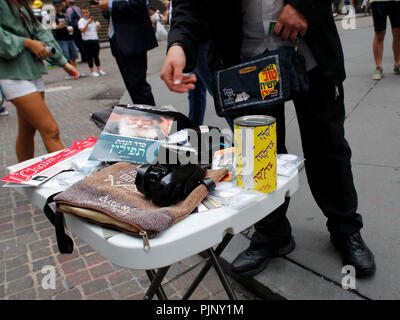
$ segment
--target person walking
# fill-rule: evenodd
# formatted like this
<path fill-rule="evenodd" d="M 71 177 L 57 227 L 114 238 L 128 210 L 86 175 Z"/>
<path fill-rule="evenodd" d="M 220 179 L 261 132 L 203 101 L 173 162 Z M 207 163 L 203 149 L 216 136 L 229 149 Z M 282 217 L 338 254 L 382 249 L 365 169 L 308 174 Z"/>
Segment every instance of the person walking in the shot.
<path fill-rule="evenodd" d="M 90 75 L 94 77 L 98 77 L 100 75 L 107 75 L 102 69 L 99 57 L 100 49 L 98 33 L 97 31 L 100 30 L 101 26 L 99 22 L 95 22 L 93 18 L 90 15 L 88 8 L 84 7 L 82 10 L 82 17 L 78 23 L 79 30 L 81 31 L 83 42 L 88 58 L 88 63 L 90 71 Z M 98 72 L 96 72 L 94 68 L 95 63 Z"/>
<path fill-rule="evenodd" d="M 375 70 L 372 76 L 372 80 L 381 80 L 383 77 L 383 66 L 382 62 L 383 56 L 383 47 L 385 35 L 386 34 L 387 18 L 389 17 L 391 25 L 393 39 L 392 44 L 392 48 L 394 56 L 394 62 L 393 73 L 400 76 L 400 1 L 396 0 L 371 0 L 370 3 L 372 11 L 374 26 L 373 52 L 375 63 Z"/>
<path fill-rule="evenodd" d="M 350 160 L 351 156 L 351 149 L 344 135 L 344 125 L 345 115 L 343 82 L 345 78 L 344 58 L 340 41 L 331 9 L 331 1 L 311 0 L 260 0 L 256 1 L 238 0 L 202 1 L 188 0 L 174 2 L 171 26 L 169 35 L 167 56 L 161 71 L 161 77 L 171 91 L 178 92 L 186 92 L 194 87 L 196 76 L 182 74 L 194 69 L 200 41 L 201 27 L 206 21 L 210 27 L 211 46 L 210 67 L 214 70 L 224 69 L 240 64 L 243 60 L 262 54 L 267 49 L 271 50 L 284 46 L 294 46 L 294 42 L 298 37 L 298 50 L 305 57 L 306 67 L 311 89 L 293 99 L 299 125 L 304 155 L 306 174 L 314 198 L 327 219 L 327 226 L 332 244 L 341 255 L 343 264 L 354 266 L 357 276 L 366 276 L 374 274 L 376 267 L 373 254 L 363 240 L 360 231 L 363 226 L 362 216 L 357 211 L 357 193 L 354 186 Z M 249 247 L 237 256 L 232 263 L 233 270 L 242 277 L 252 276 L 264 270 L 271 259 L 288 254 L 296 248 L 290 223 L 286 215 L 290 200 L 288 196 L 282 205 L 269 215 L 257 223 Z M 277 129 L 277 153 L 287 153 L 285 142 L 285 118 L 284 105 L 280 104 L 270 109 L 260 109 L 246 114 L 263 114 L 276 117 Z M 271 21 L 276 21 L 272 36 L 267 27 Z"/>
<path fill-rule="evenodd" d="M 81 57 L 81 63 L 84 63 L 88 61 L 88 57 L 83 41 L 81 31 L 79 30 L 78 21 L 82 18 L 82 14 L 81 10 L 76 4 L 74 0 L 70 0 L 66 2 L 66 14 L 68 19 L 70 23 L 74 29 L 73 33 L 73 37 L 75 44 L 77 47 L 80 53 Z"/>
<path fill-rule="evenodd" d="M 96 7 L 103 11 L 103 16 L 109 20 L 109 27 L 108 34 L 110 39 L 111 51 L 116 60 L 126 87 L 134 104 L 138 104 L 155 105 L 154 98 L 149 84 L 146 79 L 147 65 L 147 51 L 159 46 L 157 42 L 149 15 L 146 0 L 128 0 L 124 1 L 114 0 L 100 0 Z"/>
<path fill-rule="evenodd" d="M 42 60 L 46 59 L 51 63 L 61 67 L 72 76 L 78 74 L 77 69 L 69 63 L 63 55 L 62 51 L 55 39 L 42 26 L 36 19 L 29 5 L 29 0 L 6 0 L 0 2 L 0 84 L 6 99 L 16 107 L 18 119 L 18 134 L 16 144 L 16 152 L 19 162 L 24 161 L 34 156 L 34 137 L 37 130 L 41 135 L 47 152 L 54 152 L 65 148 L 59 137 L 59 129 L 45 102 L 44 96 L 45 86 L 41 76 L 47 72 Z"/>
<path fill-rule="evenodd" d="M 68 61 L 70 63 L 75 67 L 77 67 L 77 59 L 78 57 L 77 52 L 78 50 L 74 43 L 72 33 L 73 35 L 73 28 L 70 24 L 66 16 L 62 11 L 62 6 L 61 1 L 53 1 L 56 12 L 55 21 L 55 25 L 53 31 L 54 38 L 55 38 L 62 49 L 63 53 L 65 57 Z M 68 74 L 65 79 L 69 79 L 70 77 Z"/>

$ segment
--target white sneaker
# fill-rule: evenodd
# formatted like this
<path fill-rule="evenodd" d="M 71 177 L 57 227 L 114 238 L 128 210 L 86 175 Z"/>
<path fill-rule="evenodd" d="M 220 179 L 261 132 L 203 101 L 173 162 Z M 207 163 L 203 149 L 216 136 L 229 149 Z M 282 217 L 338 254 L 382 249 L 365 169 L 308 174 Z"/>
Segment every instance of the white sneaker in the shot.
<path fill-rule="evenodd" d="M 100 69 L 99 73 L 104 76 L 105 75 L 107 74 L 105 71 L 101 70 Z"/>
<path fill-rule="evenodd" d="M 99 77 L 100 76 L 99 73 L 98 73 L 95 71 L 90 74 L 92 77 Z"/>
<path fill-rule="evenodd" d="M 0 112 L 0 116 L 6 116 L 10 113 L 7 111 L 2 111 L 4 112 Z"/>

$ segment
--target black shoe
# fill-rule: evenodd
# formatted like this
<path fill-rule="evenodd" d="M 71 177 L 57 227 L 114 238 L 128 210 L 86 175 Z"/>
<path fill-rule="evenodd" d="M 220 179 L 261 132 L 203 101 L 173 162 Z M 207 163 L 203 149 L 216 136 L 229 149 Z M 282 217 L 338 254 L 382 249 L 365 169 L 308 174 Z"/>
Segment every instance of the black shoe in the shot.
<path fill-rule="evenodd" d="M 331 235 L 331 241 L 335 248 L 341 253 L 344 265 L 353 265 L 356 271 L 356 275 L 361 277 L 365 276 L 369 276 L 375 273 L 376 267 L 373 254 L 362 239 L 360 232 L 357 232 L 347 237 Z"/>
<path fill-rule="evenodd" d="M 257 274 L 264 270 L 271 259 L 289 254 L 291 252 L 295 249 L 295 242 L 292 236 L 290 242 L 284 246 L 275 249 L 261 250 L 254 249 L 250 248 L 250 247 L 238 255 L 232 263 L 232 267 L 234 271 L 242 277 L 249 277 Z"/>

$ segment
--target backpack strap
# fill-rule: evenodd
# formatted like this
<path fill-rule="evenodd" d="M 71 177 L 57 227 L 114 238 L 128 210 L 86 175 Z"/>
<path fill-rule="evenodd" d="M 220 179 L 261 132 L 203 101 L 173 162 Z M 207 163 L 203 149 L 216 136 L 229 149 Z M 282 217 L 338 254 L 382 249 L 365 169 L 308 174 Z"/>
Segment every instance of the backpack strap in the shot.
<path fill-rule="evenodd" d="M 56 233 L 57 243 L 59 251 L 63 254 L 65 253 L 69 254 L 73 252 L 74 245 L 72 239 L 65 233 L 64 222 L 64 218 L 63 213 L 57 210 L 54 213 L 50 206 L 51 203 L 54 203 L 54 197 L 60 193 L 59 192 L 52 195 L 47 199 L 45 204 L 43 210 L 45 214 L 48 219 L 56 229 Z"/>

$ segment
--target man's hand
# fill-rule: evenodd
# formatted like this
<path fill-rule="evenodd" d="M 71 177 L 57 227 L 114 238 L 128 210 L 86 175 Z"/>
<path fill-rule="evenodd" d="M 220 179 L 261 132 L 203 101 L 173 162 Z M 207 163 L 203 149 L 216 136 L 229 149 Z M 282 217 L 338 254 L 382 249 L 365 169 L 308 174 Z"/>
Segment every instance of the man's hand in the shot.
<path fill-rule="evenodd" d="M 184 93 L 190 90 L 195 88 L 194 84 L 197 79 L 195 74 L 183 76 L 183 70 L 186 64 L 186 58 L 185 53 L 182 47 L 176 45 L 171 47 L 168 51 L 164 64 L 162 68 L 160 77 L 166 84 L 168 88 L 172 91 L 179 93 Z"/>
<path fill-rule="evenodd" d="M 93 7 L 101 9 L 103 11 L 109 11 L 109 0 L 99 0 L 98 3 L 98 5 L 93 6 Z"/>
<path fill-rule="evenodd" d="M 283 41 L 289 39 L 293 41 L 299 36 L 303 37 L 306 32 L 308 27 L 308 23 L 304 16 L 296 9 L 292 5 L 286 4 L 274 28 L 274 33 L 279 36 L 280 36 Z"/>

